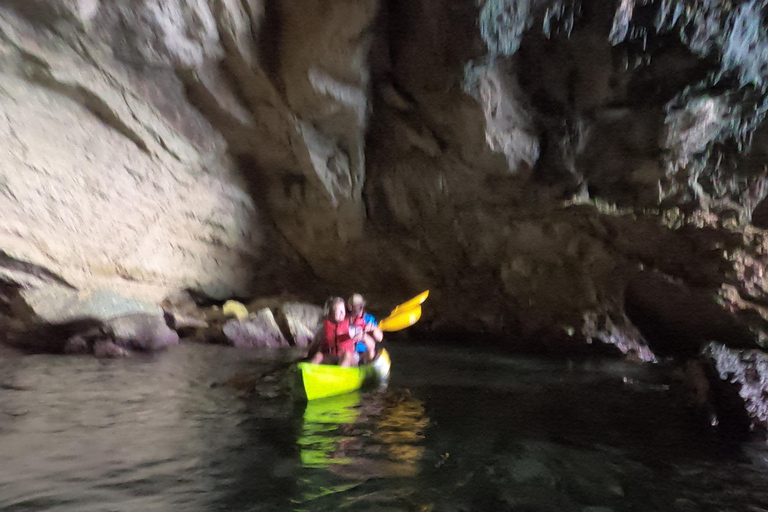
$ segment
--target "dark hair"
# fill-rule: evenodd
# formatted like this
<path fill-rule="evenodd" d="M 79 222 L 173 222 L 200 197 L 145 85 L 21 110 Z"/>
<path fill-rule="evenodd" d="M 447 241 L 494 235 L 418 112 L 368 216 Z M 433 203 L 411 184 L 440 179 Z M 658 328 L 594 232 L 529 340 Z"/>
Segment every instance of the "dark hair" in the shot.
<path fill-rule="evenodd" d="M 331 311 L 332 311 L 336 304 L 340 303 L 345 304 L 344 298 L 338 297 L 330 297 L 326 302 L 324 308 L 324 317 L 328 317 Z M 345 308 L 346 311 L 346 305 Z"/>

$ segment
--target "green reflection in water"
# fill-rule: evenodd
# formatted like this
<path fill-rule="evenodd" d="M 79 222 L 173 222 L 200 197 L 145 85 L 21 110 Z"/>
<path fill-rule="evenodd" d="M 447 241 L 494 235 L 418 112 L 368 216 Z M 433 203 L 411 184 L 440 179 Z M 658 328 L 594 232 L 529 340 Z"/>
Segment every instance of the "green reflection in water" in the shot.
<path fill-rule="evenodd" d="M 350 463 L 352 459 L 338 455 L 343 444 L 353 439 L 351 436 L 345 436 L 340 431 L 344 425 L 355 423 L 360 413 L 361 394 L 358 392 L 309 401 L 303 414 L 304 424 L 303 431 L 297 442 L 300 448 L 302 466 L 308 468 L 323 468 L 331 464 Z"/>
<path fill-rule="evenodd" d="M 430 421 L 425 417 L 423 403 L 405 391 L 380 393 L 352 393 L 308 402 L 304 411 L 302 431 L 297 441 L 299 447 L 302 467 L 300 498 L 293 501 L 298 506 L 312 504 L 312 510 L 322 510 L 323 502 L 332 509 L 351 505 L 392 500 L 402 500 L 416 490 L 404 485 L 402 480 L 419 475 L 423 451 L 424 430 Z M 321 499 L 333 495 L 327 501 Z"/>

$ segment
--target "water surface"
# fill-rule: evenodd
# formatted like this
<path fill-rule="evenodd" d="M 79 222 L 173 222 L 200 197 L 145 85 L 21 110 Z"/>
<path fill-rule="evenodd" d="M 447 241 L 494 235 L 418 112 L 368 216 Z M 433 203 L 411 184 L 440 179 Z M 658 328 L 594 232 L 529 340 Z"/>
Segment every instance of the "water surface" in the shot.
<path fill-rule="evenodd" d="M 296 407 L 285 394 L 279 371 L 270 373 L 275 355 L 214 346 L 182 345 L 160 355 L 104 362 L 90 357 L 17 356 L 5 353 L 0 361 L 0 511 L 256 511 L 263 510 L 460 511 L 509 510 L 522 511 L 768 511 L 768 451 L 762 442 L 738 444 L 693 421 L 668 392 L 666 378 L 658 367 L 595 361 L 573 363 L 511 357 L 477 351 L 396 345 L 390 348 L 393 358 L 392 382 L 388 391 L 354 394 Z M 266 374 L 253 393 L 217 384 L 237 376 Z"/>

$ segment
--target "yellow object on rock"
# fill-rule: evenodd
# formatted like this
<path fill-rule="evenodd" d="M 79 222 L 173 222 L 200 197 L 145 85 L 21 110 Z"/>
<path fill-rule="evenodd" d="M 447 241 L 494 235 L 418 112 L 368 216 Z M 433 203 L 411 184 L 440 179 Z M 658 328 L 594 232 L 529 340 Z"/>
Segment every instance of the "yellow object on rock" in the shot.
<path fill-rule="evenodd" d="M 237 301 L 231 300 L 227 300 L 224 304 L 222 309 L 224 314 L 228 316 L 233 316 L 240 320 L 244 320 L 248 317 L 249 313 L 246 307 L 241 303 Z"/>

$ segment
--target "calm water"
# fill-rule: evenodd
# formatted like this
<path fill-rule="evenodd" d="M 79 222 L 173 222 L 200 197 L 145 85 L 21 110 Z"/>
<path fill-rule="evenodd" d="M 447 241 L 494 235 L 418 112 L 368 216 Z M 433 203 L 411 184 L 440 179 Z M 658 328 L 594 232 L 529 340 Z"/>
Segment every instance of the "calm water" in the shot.
<path fill-rule="evenodd" d="M 278 510 L 429 511 L 755 511 L 768 510 L 768 450 L 763 443 L 733 444 L 706 428 L 696 427 L 670 397 L 656 368 L 619 363 L 564 363 L 451 350 L 439 352 L 421 347 L 393 346 L 393 378 L 388 392 L 346 396 L 298 407 L 292 405 L 281 388 L 279 373 L 261 380 L 254 396 L 228 386 L 211 386 L 238 375 L 263 373 L 274 365 L 264 354 L 212 346 L 184 345 L 154 357 L 104 362 L 88 357 L 21 357 L 4 354 L 0 364 L 0 510 L 6 511 L 241 511 Z"/>

